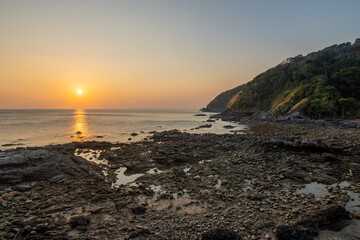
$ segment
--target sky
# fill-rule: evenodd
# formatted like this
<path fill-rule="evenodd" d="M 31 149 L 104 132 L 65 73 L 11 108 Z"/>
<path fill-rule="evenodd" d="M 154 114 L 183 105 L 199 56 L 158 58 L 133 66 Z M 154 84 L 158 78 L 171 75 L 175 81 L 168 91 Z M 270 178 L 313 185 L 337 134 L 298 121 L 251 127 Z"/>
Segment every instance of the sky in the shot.
<path fill-rule="evenodd" d="M 97 0 L 58 1 L 48 0 L 22 0 L 0 0 L 0 109 L 23 108 L 105 108 L 128 109 L 197 109 L 203 107 L 219 93 L 249 81 L 262 72 L 277 65 L 286 58 L 319 50 L 328 46 L 345 42 L 351 42 L 360 37 L 360 0 L 305 0 L 299 1 L 277 0 L 218 1 L 206 0 L 133 0 L 125 1 Z M 83 89 L 83 94 L 77 95 L 77 89 Z"/>

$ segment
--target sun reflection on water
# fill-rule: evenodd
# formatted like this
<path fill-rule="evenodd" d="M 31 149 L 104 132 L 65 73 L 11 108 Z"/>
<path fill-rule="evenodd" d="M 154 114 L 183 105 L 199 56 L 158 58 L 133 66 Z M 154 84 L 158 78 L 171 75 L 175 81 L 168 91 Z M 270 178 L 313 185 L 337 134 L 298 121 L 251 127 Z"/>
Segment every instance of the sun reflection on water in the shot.
<path fill-rule="evenodd" d="M 73 140 L 76 141 L 83 141 L 87 139 L 88 132 L 87 127 L 86 113 L 85 110 L 81 109 L 77 109 L 74 113 L 73 130 L 72 135 L 73 133 Z"/>

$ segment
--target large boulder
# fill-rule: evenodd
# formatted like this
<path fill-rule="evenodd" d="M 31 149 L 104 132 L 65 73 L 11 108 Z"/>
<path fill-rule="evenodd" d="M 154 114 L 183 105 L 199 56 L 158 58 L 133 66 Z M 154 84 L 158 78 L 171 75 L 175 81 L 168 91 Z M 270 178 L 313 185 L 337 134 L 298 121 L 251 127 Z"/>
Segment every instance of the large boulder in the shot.
<path fill-rule="evenodd" d="M 90 222 L 90 218 L 87 216 L 76 216 L 71 218 L 69 223 L 72 228 L 74 228 L 78 226 L 85 226 L 89 224 Z"/>
<path fill-rule="evenodd" d="M 15 183 L 19 183 L 25 181 L 39 181 L 52 179 L 52 182 L 56 182 L 60 180 L 53 177 L 64 175 L 75 176 L 89 173 L 89 162 L 81 157 L 77 157 L 71 154 L 65 154 L 55 151 L 50 148 L 44 148 L 42 149 L 20 149 L 12 150 L 1 153 L 0 158 L 0 183 L 8 184 Z"/>
<path fill-rule="evenodd" d="M 299 221 L 292 225 L 284 225 L 280 226 L 275 230 L 275 234 L 278 240 L 310 240 L 318 234 L 318 228 L 326 225 L 334 223 L 341 220 L 350 218 L 350 214 L 343 207 L 336 205 L 332 205 L 311 215 L 310 216 Z"/>

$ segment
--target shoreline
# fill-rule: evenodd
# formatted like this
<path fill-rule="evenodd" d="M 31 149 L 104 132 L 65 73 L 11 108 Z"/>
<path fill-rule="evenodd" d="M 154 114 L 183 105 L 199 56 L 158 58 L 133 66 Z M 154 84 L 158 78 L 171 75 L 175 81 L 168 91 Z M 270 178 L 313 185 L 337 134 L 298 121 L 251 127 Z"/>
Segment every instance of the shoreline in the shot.
<path fill-rule="evenodd" d="M 0 175 L 1 180 L 1 212 L 7 224 L 6 229 L 9 239 L 13 238 L 18 231 L 23 238 L 30 233 L 28 239 L 83 239 L 90 237 L 97 239 L 188 239 L 205 238 L 215 229 L 227 229 L 227 235 L 236 234 L 246 239 L 275 239 L 280 236 L 290 240 L 289 232 L 294 231 L 305 239 L 311 239 L 317 231 L 321 216 L 330 223 L 334 222 L 333 215 L 343 218 L 350 218 L 350 213 L 345 211 L 350 199 L 349 190 L 357 196 L 360 192 L 360 166 L 359 159 L 360 153 L 359 126 L 328 122 L 316 124 L 311 122 L 254 120 L 242 118 L 241 122 L 251 126 L 245 134 L 193 134 L 175 131 L 167 131 L 153 134 L 152 141 L 115 144 L 97 141 L 8 150 L 0 152 L 0 171 L 14 171 L 10 180 L 17 183 L 4 182 L 4 174 Z M 312 194 L 295 192 L 314 182 L 324 185 L 329 194 L 318 199 Z M 129 177 L 137 175 L 134 183 L 123 185 L 114 185 L 121 176 Z M 352 220 L 357 218 L 360 210 L 353 205 Z M 316 219 L 299 225 L 299 221 L 317 215 Z M 89 154 L 89 161 L 75 154 Z M 5 153 L 10 153 L 7 164 L 3 161 Z M 338 184 L 346 181 L 349 185 L 342 189 Z M 125 167 L 127 171 L 118 171 Z M 67 165 L 62 164 L 65 158 Z"/>

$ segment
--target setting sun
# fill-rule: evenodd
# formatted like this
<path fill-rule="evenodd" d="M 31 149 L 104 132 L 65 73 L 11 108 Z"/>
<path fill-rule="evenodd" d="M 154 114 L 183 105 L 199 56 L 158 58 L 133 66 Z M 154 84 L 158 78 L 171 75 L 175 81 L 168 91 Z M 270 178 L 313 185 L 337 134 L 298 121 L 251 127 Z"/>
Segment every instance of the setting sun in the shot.
<path fill-rule="evenodd" d="M 78 95 L 81 95 L 83 93 L 82 89 L 78 89 L 77 92 Z"/>

